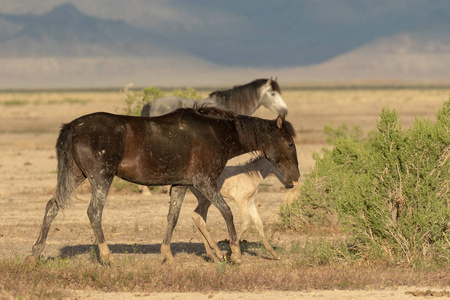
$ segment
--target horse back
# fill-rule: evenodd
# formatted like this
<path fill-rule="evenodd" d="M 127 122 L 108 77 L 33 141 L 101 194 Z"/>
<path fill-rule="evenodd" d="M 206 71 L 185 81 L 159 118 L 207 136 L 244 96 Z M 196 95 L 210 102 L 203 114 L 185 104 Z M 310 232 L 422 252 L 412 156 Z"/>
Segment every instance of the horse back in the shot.
<path fill-rule="evenodd" d="M 118 176 L 129 181 L 147 185 L 180 184 L 191 184 L 195 177 L 203 176 L 215 180 L 220 174 L 228 159 L 227 154 L 227 146 L 224 142 L 223 136 L 230 126 L 221 126 L 216 119 L 203 117 L 191 110 L 181 110 L 160 117 L 148 118 L 115 115 L 104 113 L 95 113 L 72 121 L 74 148 L 74 158 L 82 171 L 87 175 L 99 173 Z"/>
<path fill-rule="evenodd" d="M 156 99 L 149 103 L 144 106 L 140 116 L 147 117 L 154 117 L 159 116 L 170 113 L 180 108 L 191 108 L 195 105 L 195 100 L 174 96 L 168 96 Z"/>

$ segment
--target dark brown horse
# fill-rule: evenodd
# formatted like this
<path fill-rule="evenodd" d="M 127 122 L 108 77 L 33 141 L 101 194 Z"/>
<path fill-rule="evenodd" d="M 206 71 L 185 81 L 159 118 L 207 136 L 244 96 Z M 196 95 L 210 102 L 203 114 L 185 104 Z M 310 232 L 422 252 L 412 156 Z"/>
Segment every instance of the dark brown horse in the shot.
<path fill-rule="evenodd" d="M 101 224 L 102 214 L 110 186 L 115 176 L 143 185 L 164 185 L 193 186 L 218 208 L 226 222 L 230 237 L 231 260 L 241 261 L 241 256 L 231 211 L 219 192 L 216 181 L 230 158 L 247 152 L 258 151 L 264 154 L 284 176 L 287 188 L 294 186 L 300 177 L 295 147 L 293 139 L 294 131 L 290 123 L 280 116 L 275 120 L 268 120 L 245 116 L 237 116 L 214 109 L 200 108 L 202 109 L 180 109 L 172 113 L 158 117 L 148 118 L 124 116 L 105 113 L 96 113 L 80 117 L 62 127 L 56 145 L 58 164 L 57 186 L 55 195 L 48 201 L 40 234 L 32 250 L 32 254 L 25 261 L 35 262 L 43 251 L 49 228 L 58 211 L 69 205 L 72 193 L 78 185 L 87 178 L 91 184 L 92 198 L 87 212 L 99 247 L 99 261 L 108 262 L 112 257 L 104 236 Z M 167 219 L 176 220 L 170 213 Z"/>

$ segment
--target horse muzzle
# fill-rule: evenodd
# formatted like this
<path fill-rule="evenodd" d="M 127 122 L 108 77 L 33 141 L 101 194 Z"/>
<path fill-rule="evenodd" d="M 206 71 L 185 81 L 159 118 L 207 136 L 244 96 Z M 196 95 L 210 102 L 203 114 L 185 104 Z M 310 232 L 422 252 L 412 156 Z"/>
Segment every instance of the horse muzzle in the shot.
<path fill-rule="evenodd" d="M 292 181 L 291 183 L 287 184 L 285 184 L 285 188 L 288 189 L 290 189 L 298 185 L 299 182 L 297 181 Z"/>
<path fill-rule="evenodd" d="M 298 181 L 293 181 L 292 183 L 286 184 L 285 183 L 285 188 L 288 189 L 290 189 L 298 185 Z"/>

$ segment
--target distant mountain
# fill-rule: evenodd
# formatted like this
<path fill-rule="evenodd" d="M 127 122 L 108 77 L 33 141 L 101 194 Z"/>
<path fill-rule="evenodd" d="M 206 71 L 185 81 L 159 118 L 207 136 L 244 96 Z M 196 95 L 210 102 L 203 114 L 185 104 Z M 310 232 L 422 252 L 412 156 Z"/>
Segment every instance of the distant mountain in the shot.
<path fill-rule="evenodd" d="M 30 15 L 10 15 L 0 14 L 0 24 L 6 24 L 9 28 L 9 34 L 2 30 L 3 37 L 0 42 L 0 88 L 10 87 L 14 88 L 29 87 L 89 87 L 122 86 L 127 83 L 134 82 L 141 85 L 158 84 L 173 81 L 178 82 L 179 75 L 195 68 L 206 68 L 214 65 L 194 55 L 170 49 L 152 40 L 150 33 L 121 21 L 105 20 L 82 14 L 73 4 L 64 4 L 40 16 Z"/>
<path fill-rule="evenodd" d="M 323 63 L 308 67 L 299 67 L 279 70 L 281 74 L 292 81 L 300 81 L 306 78 L 310 80 L 354 80 L 361 79 L 427 80 L 434 80 L 445 81 L 450 79 L 450 36 L 444 37 L 430 33 L 419 32 L 415 33 L 404 33 L 389 37 L 380 38 L 347 53 L 343 54 Z"/>
<path fill-rule="evenodd" d="M 0 12 L 18 19 L 26 20 L 31 27 L 38 25 L 33 19 L 48 19 L 48 23 L 52 22 L 50 16 L 60 10 L 74 11 L 66 3 L 70 3 L 84 15 L 85 29 L 93 26 L 96 35 L 99 28 L 94 26 L 100 21 L 106 29 L 113 28 L 119 20 L 124 21 L 122 25 L 133 26 L 132 37 L 138 28 L 150 39 L 152 45 L 202 58 L 216 64 L 227 66 L 241 66 L 257 68 L 265 67 L 276 68 L 314 65 L 327 61 L 364 45 L 378 38 L 419 31 L 439 32 L 444 36 L 450 32 L 450 0 L 410 0 L 406 1 L 378 0 L 338 0 L 322 1 L 300 0 L 265 0 L 251 1 L 233 0 L 221 1 L 199 0 L 182 1 L 110 0 L 55 0 L 49 1 L 3 0 L 0 7 Z M 4 33 L 4 26 L 0 26 L 0 41 Z M 142 48 L 131 51 L 140 54 Z M 65 26 L 64 22 L 59 21 L 58 26 Z M 83 28 L 78 24 L 74 23 L 75 28 Z M 83 35 L 89 33 L 83 30 Z"/>
<path fill-rule="evenodd" d="M 185 51 L 218 64 L 228 66 L 264 67 L 277 68 L 297 66 L 308 66 L 322 63 L 340 55 L 347 53 L 376 39 L 411 32 L 438 32 L 444 37 L 450 33 L 450 0 L 410 0 L 406 1 L 392 0 L 335 0 L 323 1 L 301 0 L 264 0 L 252 1 L 230 0 L 224 1 L 192 0 L 190 1 L 169 1 L 167 8 L 189 15 L 182 20 L 186 25 L 177 23 L 173 27 L 173 21 L 162 21 L 160 26 L 151 26 L 152 33 L 159 38 L 166 37 L 167 42 L 175 45 L 176 49 Z"/>
<path fill-rule="evenodd" d="M 292 84 L 314 80 L 329 81 L 353 79 L 450 80 L 450 58 L 450 2 L 441 0 L 428 1 L 424 0 L 397 1 L 341 0 L 323 2 L 305 0 L 293 1 L 289 0 L 248 2 L 235 0 L 223 1 L 193 0 L 188 3 L 183 1 L 102 0 L 92 1 L 54 0 L 47 2 L 12 0 L 2 4 L 0 18 L 0 88 L 45 87 L 117 87 L 133 81 L 138 86 L 152 85 L 169 86 L 214 86 L 223 87 L 250 81 L 256 78 L 276 76 L 284 83 Z M 5 13 L 14 6 L 26 9 L 21 13 Z M 43 12 L 39 14 L 29 13 L 35 11 Z M 52 6 L 60 1 L 62 5 Z"/>
<path fill-rule="evenodd" d="M 2 19 L 22 26 L 21 30 L 3 38 L 0 42 L 0 57 L 50 57 L 54 56 L 61 57 L 120 56 L 156 56 L 179 55 L 174 51 L 169 51 L 156 44 L 151 38 L 149 33 L 129 25 L 122 21 L 104 20 L 83 14 L 73 5 L 68 3 L 57 7 L 47 13 L 40 16 L 29 15 L 19 16 L 0 14 L 0 20 Z"/>

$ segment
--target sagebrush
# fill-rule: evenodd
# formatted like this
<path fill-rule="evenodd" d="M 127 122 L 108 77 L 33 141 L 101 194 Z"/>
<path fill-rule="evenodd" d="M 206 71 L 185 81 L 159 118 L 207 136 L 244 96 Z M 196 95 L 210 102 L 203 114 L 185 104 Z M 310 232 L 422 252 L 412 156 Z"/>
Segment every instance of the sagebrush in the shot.
<path fill-rule="evenodd" d="M 292 203 L 283 206 L 281 213 L 283 223 L 292 228 L 301 229 L 316 224 L 322 226 L 337 219 L 352 240 L 353 248 L 368 257 L 386 260 L 391 262 L 418 265 L 440 264 L 448 266 L 450 257 L 449 227 L 450 214 L 450 100 L 447 100 L 439 111 L 435 122 L 418 116 L 413 126 L 403 130 L 396 110 L 383 109 L 377 124 L 378 131 L 365 138 L 357 127 L 350 131 L 345 125 L 335 129 L 327 127 L 331 149 L 325 149 L 315 155 L 316 165 L 299 191 L 298 196 Z"/>

